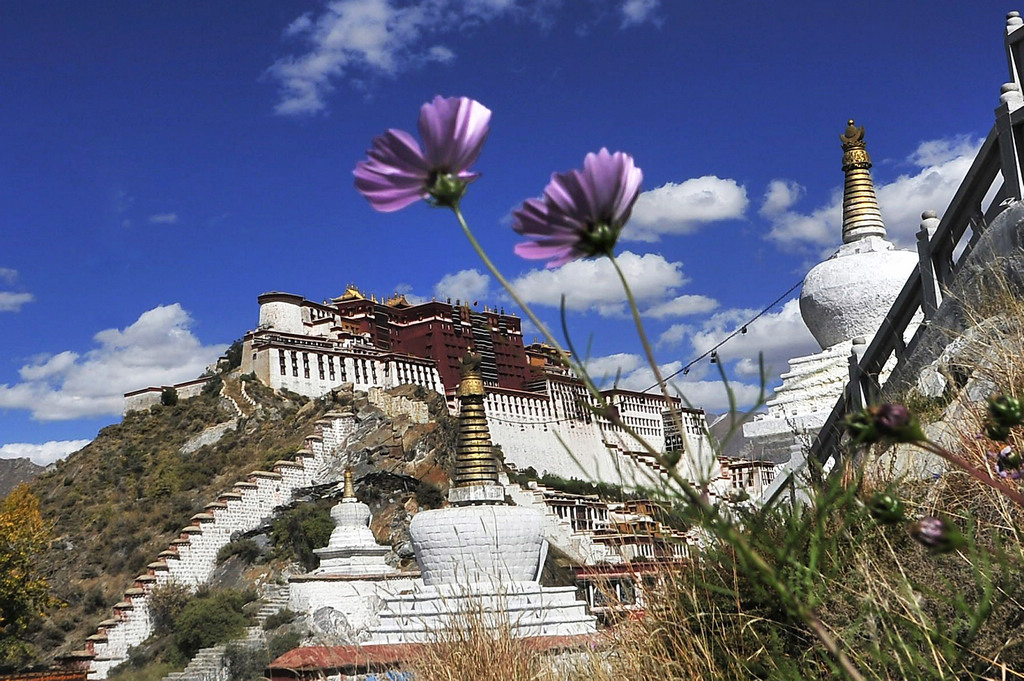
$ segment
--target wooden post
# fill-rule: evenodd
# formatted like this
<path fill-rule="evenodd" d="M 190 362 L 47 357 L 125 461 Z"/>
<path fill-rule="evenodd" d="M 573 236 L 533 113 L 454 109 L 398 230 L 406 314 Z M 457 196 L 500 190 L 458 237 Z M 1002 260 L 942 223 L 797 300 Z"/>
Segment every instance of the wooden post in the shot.
<path fill-rule="evenodd" d="M 922 286 L 922 301 L 921 306 L 926 322 L 933 318 L 941 301 L 941 294 L 935 266 L 931 249 L 931 239 L 939 223 L 936 212 L 931 210 L 923 212 L 920 229 L 917 235 L 917 248 L 919 256 L 918 271 Z"/>

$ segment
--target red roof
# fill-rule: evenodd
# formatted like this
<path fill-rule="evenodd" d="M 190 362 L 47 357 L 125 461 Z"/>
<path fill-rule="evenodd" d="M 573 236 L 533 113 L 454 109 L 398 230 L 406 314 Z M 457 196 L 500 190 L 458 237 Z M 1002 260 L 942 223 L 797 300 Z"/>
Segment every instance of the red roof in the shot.
<path fill-rule="evenodd" d="M 385 644 L 381 645 L 347 646 L 317 646 L 296 648 L 275 659 L 269 666 L 270 678 L 274 681 L 286 679 L 304 678 L 307 673 L 318 673 L 322 671 L 334 671 L 353 672 L 359 670 L 379 669 L 400 663 L 413 657 L 417 651 L 430 644 Z M 578 648 L 601 644 L 603 637 L 595 635 L 529 637 L 523 640 L 539 651 Z"/>

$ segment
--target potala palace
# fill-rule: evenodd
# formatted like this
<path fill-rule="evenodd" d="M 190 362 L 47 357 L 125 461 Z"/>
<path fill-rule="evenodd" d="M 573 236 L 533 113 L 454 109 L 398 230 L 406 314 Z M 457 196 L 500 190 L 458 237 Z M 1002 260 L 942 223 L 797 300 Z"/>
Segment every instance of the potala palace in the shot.
<path fill-rule="evenodd" d="M 461 360 L 469 351 L 479 355 L 487 394 L 485 402 L 487 420 L 494 442 L 502 448 L 506 463 L 520 469 L 532 468 L 564 477 L 649 486 L 658 482 L 659 467 L 638 441 L 592 410 L 593 400 L 583 382 L 558 362 L 551 348 L 541 344 L 524 345 L 519 317 L 486 307 L 480 313 L 465 302 L 435 301 L 412 305 L 402 295 L 379 300 L 350 286 L 342 296 L 320 304 L 292 294 L 270 293 L 259 296 L 259 326 L 244 337 L 242 373 L 252 372 L 265 385 L 317 398 L 342 384 L 351 383 L 357 390 L 413 383 L 446 396 L 453 407 Z M 679 399 L 670 404 L 662 395 L 611 389 L 602 394 L 617 410 L 621 419 L 658 451 L 685 450 L 689 479 L 707 481 L 719 476 L 706 435 L 704 412 L 683 407 Z M 673 426 L 672 412 L 681 416 L 682 429 Z"/>

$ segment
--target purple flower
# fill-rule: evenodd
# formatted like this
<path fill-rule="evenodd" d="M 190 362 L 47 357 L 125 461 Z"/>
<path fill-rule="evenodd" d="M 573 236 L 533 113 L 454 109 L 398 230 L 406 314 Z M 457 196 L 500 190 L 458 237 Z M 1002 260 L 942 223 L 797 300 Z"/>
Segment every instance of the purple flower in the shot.
<path fill-rule="evenodd" d="M 610 153 L 603 147 L 597 154 L 591 153 L 584 158 L 583 169 L 553 174 L 542 198 L 526 200 L 520 208 L 513 212 L 513 230 L 534 240 L 515 245 L 515 252 L 526 259 L 548 259 L 547 267 L 553 268 L 579 258 L 605 254 L 611 255 L 618 236 L 629 217 L 640 190 L 643 172 L 636 167 L 631 156 L 622 152 Z"/>
<path fill-rule="evenodd" d="M 1008 445 L 998 452 L 989 452 L 989 457 L 994 461 L 998 475 L 1002 478 L 1014 480 L 1020 479 L 1024 473 L 1020 470 L 1023 462 L 1020 454 L 1014 451 L 1012 447 Z"/>
<path fill-rule="evenodd" d="M 452 206 L 462 197 L 468 184 L 480 175 L 467 170 L 477 160 L 489 130 L 491 111 L 477 101 L 467 98 L 437 98 L 421 107 L 418 126 L 423 143 L 423 149 L 408 132 L 392 129 L 374 139 L 372 148 L 367 152 L 368 159 L 358 163 L 354 171 L 356 187 L 377 211 L 395 212 L 421 199 L 431 198 L 437 205 Z"/>
<path fill-rule="evenodd" d="M 957 528 L 944 519 L 932 516 L 928 516 L 921 519 L 911 526 L 910 533 L 916 540 L 934 552 L 943 553 L 963 547 L 967 543 Z"/>

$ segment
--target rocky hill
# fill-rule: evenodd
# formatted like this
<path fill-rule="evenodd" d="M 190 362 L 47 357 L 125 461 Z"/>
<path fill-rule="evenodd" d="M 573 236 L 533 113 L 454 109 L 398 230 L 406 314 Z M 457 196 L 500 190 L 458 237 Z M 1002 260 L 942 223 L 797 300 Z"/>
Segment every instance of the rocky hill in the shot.
<path fill-rule="evenodd" d="M 51 582 L 65 605 L 37 623 L 32 641 L 37 659 L 43 662 L 81 646 L 135 578 L 164 551 L 191 517 L 251 471 L 268 469 L 274 462 L 291 458 L 327 411 L 349 411 L 356 416 L 357 428 L 345 445 L 342 458 L 353 465 L 360 497 L 375 511 L 374 530 L 380 540 L 395 545 L 397 563 L 406 552 L 408 517 L 423 504 L 439 504 L 447 484 L 447 459 L 454 445 L 455 429 L 440 398 L 408 385 L 389 394 L 429 404 L 430 423 L 420 424 L 400 414 L 393 419 L 368 401 L 366 395 L 342 389 L 323 399 L 311 400 L 294 394 L 278 395 L 250 380 L 241 392 L 238 376 L 224 376 L 224 395 L 248 394 L 256 405 L 223 397 L 220 380 L 212 382 L 200 397 L 125 415 L 123 422 L 103 429 L 92 443 L 29 483 L 40 500 L 44 518 L 53 524 L 56 538 L 43 561 L 52 568 Z M 299 551 L 269 551 L 261 559 L 261 578 L 302 560 Z M 324 515 L 341 490 L 330 485 L 311 490 L 304 496 Z M 268 525 L 263 540 L 276 536 Z M 313 537 L 304 541 L 319 546 Z"/>
<path fill-rule="evenodd" d="M 32 480 L 44 471 L 45 467 L 36 465 L 27 458 L 17 458 L 15 459 L 0 459 L 0 498 L 5 497 L 13 488 L 22 483 Z"/>

